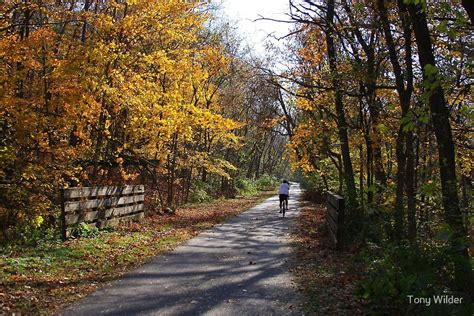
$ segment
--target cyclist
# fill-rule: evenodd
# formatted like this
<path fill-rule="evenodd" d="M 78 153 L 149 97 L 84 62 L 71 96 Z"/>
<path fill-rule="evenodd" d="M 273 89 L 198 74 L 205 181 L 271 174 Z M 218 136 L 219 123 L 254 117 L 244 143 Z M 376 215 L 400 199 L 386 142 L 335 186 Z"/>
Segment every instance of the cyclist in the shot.
<path fill-rule="evenodd" d="M 283 218 L 285 214 L 285 212 L 288 208 L 289 187 L 289 184 L 287 180 L 283 180 L 282 184 L 281 184 L 279 189 L 280 213 L 283 213 Z"/>

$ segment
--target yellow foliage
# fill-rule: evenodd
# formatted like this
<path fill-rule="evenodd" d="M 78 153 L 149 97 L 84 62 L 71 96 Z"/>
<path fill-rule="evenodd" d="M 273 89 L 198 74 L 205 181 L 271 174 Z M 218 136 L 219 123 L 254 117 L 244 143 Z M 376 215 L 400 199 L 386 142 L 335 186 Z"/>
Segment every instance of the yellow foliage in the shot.
<path fill-rule="evenodd" d="M 220 158 L 219 149 L 239 147 L 239 139 L 234 132 L 241 124 L 223 116 L 217 79 L 228 74 L 230 59 L 219 44 L 205 43 L 202 37 L 208 17 L 204 10 L 196 10 L 203 3 L 174 0 L 128 1 L 114 1 L 98 2 L 94 10 L 81 7 L 71 11 L 68 5 L 48 0 L 18 6 L 16 1 L 0 6 L 0 27 L 8 27 L 0 36 L 0 130 L 4 133 L 0 147 L 0 176 L 15 184 L 16 190 L 9 190 L 10 203 L 23 212 L 19 214 L 32 218 L 47 211 L 53 205 L 43 198 L 29 199 L 30 190 L 42 191 L 45 196 L 55 196 L 59 187 L 77 184 L 86 179 L 93 181 L 89 170 L 98 162 L 105 161 L 119 165 L 122 181 L 131 181 L 139 175 L 125 171 L 123 155 L 143 158 L 162 166 L 172 154 L 187 168 L 201 166 L 210 172 L 227 177 L 236 167 Z M 33 21 L 26 31 L 11 21 L 13 11 L 21 16 L 27 8 L 32 12 Z M 98 170 L 96 176 L 108 174 L 106 170 Z M 202 159 L 180 159 L 183 157 L 206 157 Z"/>

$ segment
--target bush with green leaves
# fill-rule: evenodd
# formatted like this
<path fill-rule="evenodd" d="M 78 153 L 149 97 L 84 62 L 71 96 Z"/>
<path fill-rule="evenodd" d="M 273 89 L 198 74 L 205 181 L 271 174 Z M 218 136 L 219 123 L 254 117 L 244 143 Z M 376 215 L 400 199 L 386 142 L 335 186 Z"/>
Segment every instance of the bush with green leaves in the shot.
<path fill-rule="evenodd" d="M 96 227 L 91 227 L 85 223 L 81 222 L 74 225 L 71 231 L 71 235 L 76 238 L 92 238 L 98 235 L 100 230 Z"/>
<path fill-rule="evenodd" d="M 360 255 L 369 267 L 367 277 L 359 283 L 356 294 L 368 301 L 370 310 L 375 313 L 386 314 L 441 314 L 446 313 L 464 315 L 472 306 L 464 297 L 464 304 L 434 304 L 433 296 L 450 295 L 457 297 L 462 297 L 461 293 L 457 293 L 451 289 L 452 282 L 453 268 L 449 263 L 445 248 L 438 244 L 420 244 L 411 246 L 407 242 L 399 245 L 388 245 L 380 249 L 378 256 L 367 252 Z M 431 305 L 410 303 L 409 296 L 420 298 L 431 298 Z"/>
<path fill-rule="evenodd" d="M 277 178 L 273 176 L 266 174 L 265 174 L 255 181 L 258 190 L 262 191 L 266 191 L 275 190 L 279 182 Z"/>
<path fill-rule="evenodd" d="M 302 177 L 301 182 L 301 187 L 305 193 L 305 198 L 314 202 L 319 203 L 323 203 L 325 200 L 325 194 L 326 188 L 323 180 L 321 176 L 315 173 L 311 173 L 306 175 Z"/>
<path fill-rule="evenodd" d="M 213 198 L 211 194 L 210 193 L 211 189 L 210 184 L 201 181 L 197 181 L 192 184 L 194 185 L 193 186 L 191 192 L 190 202 L 193 203 L 198 203 L 209 202 L 213 200 Z"/>
<path fill-rule="evenodd" d="M 10 227 L 8 232 L 3 234 L 10 236 L 14 236 L 14 238 L 6 240 L 0 239 L 0 244 L 4 245 L 11 244 L 22 245 L 35 246 L 43 242 L 54 241 L 60 239 L 59 219 L 51 214 L 46 218 L 38 214 L 37 216 L 33 217 L 28 220 L 24 220 L 21 225 L 14 226 Z"/>
<path fill-rule="evenodd" d="M 255 181 L 249 179 L 243 178 L 238 178 L 236 181 L 236 187 L 239 195 L 245 196 L 249 196 L 253 195 L 257 193 L 257 187 Z"/>

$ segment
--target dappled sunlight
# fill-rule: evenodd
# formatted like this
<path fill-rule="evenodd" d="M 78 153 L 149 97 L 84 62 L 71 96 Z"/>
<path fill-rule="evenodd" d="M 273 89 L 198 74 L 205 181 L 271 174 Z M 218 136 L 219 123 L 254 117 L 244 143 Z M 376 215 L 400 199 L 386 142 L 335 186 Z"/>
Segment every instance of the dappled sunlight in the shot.
<path fill-rule="evenodd" d="M 224 223 L 202 233 L 171 253 L 157 258 L 152 262 L 125 276 L 65 310 L 61 314 L 68 315 L 94 313 L 115 314 L 151 313 L 166 314 L 205 314 L 264 313 L 290 314 L 297 311 L 296 301 L 298 298 L 288 270 L 291 251 L 288 241 L 298 210 L 300 190 L 296 185 L 291 192 L 290 206 L 287 218 L 282 218 L 278 210 L 278 197 L 273 197 Z"/>

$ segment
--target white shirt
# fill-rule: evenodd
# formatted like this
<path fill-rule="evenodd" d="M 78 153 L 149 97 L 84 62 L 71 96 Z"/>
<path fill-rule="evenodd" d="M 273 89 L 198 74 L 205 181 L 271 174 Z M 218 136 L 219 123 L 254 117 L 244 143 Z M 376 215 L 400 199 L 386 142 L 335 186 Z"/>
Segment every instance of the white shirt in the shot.
<path fill-rule="evenodd" d="M 287 183 L 282 183 L 279 189 L 279 194 L 282 194 L 289 195 L 289 184 Z"/>

